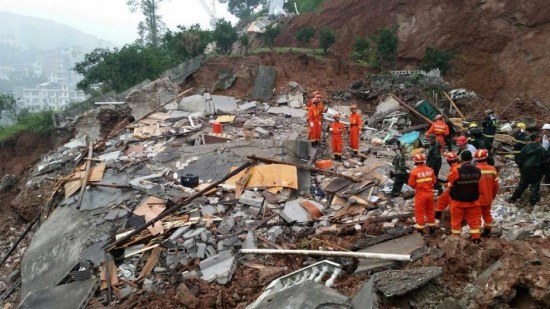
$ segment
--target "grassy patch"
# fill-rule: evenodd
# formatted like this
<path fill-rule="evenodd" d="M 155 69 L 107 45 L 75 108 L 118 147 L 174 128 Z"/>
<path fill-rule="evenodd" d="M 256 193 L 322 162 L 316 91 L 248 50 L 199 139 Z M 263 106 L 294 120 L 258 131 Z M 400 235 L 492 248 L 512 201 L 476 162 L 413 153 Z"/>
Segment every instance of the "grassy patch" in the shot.
<path fill-rule="evenodd" d="M 295 2 L 297 7 L 301 15 L 302 14 L 316 11 L 319 6 L 325 1 L 323 0 L 292 0 L 294 1 L 289 1 L 289 5 L 292 9 L 292 12 L 294 8 L 294 4 Z"/>
<path fill-rule="evenodd" d="M 29 114 L 19 119 L 17 123 L 11 126 L 4 128 L 0 128 L 0 143 L 14 138 L 21 132 L 32 132 L 41 135 L 45 135 L 51 132 L 54 128 L 52 117 L 53 112 L 49 111 L 42 112 Z"/>

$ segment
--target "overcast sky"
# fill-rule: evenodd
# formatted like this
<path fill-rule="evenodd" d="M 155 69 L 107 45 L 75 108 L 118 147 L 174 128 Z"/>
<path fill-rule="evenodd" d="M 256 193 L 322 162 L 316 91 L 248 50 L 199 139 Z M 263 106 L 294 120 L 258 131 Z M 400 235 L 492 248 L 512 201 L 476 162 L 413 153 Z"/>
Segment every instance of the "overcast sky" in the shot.
<path fill-rule="evenodd" d="M 137 25 L 143 18 L 142 13 L 131 13 L 126 4 L 127 0 L 0 0 L 0 10 L 19 14 L 51 20 L 80 30 L 119 45 L 133 42 L 137 37 Z M 161 4 L 160 14 L 165 22 L 169 29 L 175 30 L 177 25 L 189 26 L 198 23 L 204 28 L 209 28 L 209 15 L 202 6 L 199 0 L 164 0 Z M 225 18 L 235 24 L 236 19 L 227 12 L 226 6 L 216 2 L 217 18 Z M 208 3 L 213 0 L 204 0 Z"/>

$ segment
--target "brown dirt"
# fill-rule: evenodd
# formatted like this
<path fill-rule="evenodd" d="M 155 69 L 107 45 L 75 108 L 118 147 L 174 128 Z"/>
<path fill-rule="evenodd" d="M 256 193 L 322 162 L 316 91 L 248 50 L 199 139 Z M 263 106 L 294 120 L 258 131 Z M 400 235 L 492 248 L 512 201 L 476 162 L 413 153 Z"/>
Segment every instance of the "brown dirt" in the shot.
<path fill-rule="evenodd" d="M 498 105 L 508 104 L 518 97 L 527 102 L 538 101 L 550 106 L 545 91 L 550 79 L 546 71 L 550 61 L 547 52 L 550 48 L 550 7 L 545 0 L 537 0 L 526 2 L 509 0 L 503 1 L 492 0 L 486 1 L 440 1 L 434 0 L 420 1 L 334 0 L 324 2 L 317 12 L 294 17 L 275 42 L 279 46 L 297 46 L 295 35 L 297 30 L 307 25 L 315 28 L 328 27 L 335 29 L 338 39 L 332 49 L 335 54 L 345 58 L 352 50 L 355 37 L 370 37 L 381 28 L 399 24 L 399 68 L 414 67 L 418 65 L 426 48 L 431 46 L 446 50 L 454 50 L 458 52 L 458 56 L 454 63 L 457 67 L 449 76 L 448 81 L 456 88 L 464 87 L 475 91 Z M 310 45 L 317 46 L 317 37 Z"/>

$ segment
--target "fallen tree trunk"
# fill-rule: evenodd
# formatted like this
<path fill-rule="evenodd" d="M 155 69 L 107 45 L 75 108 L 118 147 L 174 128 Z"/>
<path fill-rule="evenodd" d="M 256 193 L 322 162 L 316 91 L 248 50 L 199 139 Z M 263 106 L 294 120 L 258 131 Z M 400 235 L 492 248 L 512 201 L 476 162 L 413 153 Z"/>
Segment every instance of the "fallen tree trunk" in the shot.
<path fill-rule="evenodd" d="M 333 251 L 311 250 L 290 250 L 268 249 L 242 249 L 239 251 L 243 254 L 287 254 L 311 256 L 336 257 L 348 257 L 352 258 L 373 259 L 391 260 L 400 261 L 411 261 L 411 255 L 399 254 L 371 253 L 363 252 L 351 252 Z"/>

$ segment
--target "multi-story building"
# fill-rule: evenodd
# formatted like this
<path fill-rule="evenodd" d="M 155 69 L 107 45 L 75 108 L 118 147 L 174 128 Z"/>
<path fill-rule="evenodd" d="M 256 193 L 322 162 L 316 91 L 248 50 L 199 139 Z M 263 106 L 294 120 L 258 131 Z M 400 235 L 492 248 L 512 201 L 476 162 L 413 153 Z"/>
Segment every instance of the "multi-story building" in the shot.
<path fill-rule="evenodd" d="M 19 109 L 25 108 L 32 112 L 35 112 L 45 110 L 58 110 L 62 109 L 71 103 L 84 101 L 86 97 L 82 91 L 72 90 L 66 85 L 52 82 L 44 83 L 35 88 L 23 88 L 18 106 Z"/>

